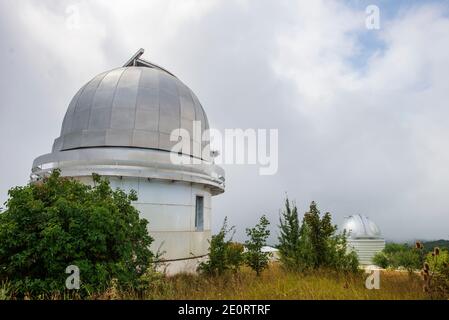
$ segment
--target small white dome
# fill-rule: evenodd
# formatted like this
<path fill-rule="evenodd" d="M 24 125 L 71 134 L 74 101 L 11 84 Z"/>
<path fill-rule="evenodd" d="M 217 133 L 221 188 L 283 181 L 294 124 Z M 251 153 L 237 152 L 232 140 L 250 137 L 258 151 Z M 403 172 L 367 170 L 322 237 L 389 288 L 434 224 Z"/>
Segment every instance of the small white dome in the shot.
<path fill-rule="evenodd" d="M 381 232 L 377 225 L 366 216 L 358 215 L 353 215 L 346 217 L 341 229 L 342 230 L 346 230 L 348 237 L 354 239 L 378 239 L 382 238 Z"/>

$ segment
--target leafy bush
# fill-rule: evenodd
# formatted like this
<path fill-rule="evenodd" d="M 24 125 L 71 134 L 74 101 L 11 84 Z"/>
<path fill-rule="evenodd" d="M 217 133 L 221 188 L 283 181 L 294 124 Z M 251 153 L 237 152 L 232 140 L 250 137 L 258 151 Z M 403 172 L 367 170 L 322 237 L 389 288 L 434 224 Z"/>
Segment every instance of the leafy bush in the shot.
<path fill-rule="evenodd" d="M 393 266 L 398 268 L 401 267 L 405 269 L 410 273 L 411 273 L 415 270 L 419 269 L 421 265 L 419 255 L 417 251 L 413 249 L 409 249 L 409 250 L 397 252 L 396 254 L 391 257 Z"/>
<path fill-rule="evenodd" d="M 232 242 L 232 237 L 235 232 L 235 226 L 228 228 L 227 216 L 224 220 L 223 225 L 218 234 L 213 235 L 209 243 L 209 249 L 208 260 L 200 263 L 197 271 L 211 275 L 221 275 L 230 270 L 237 271 L 243 260 L 242 254 L 243 250 L 242 246 Z M 227 236 L 232 232 L 233 232 L 231 236 Z"/>
<path fill-rule="evenodd" d="M 337 228 L 332 222 L 331 213 L 326 213 L 322 218 L 315 202 L 311 202 L 309 212 L 305 213 L 301 224 L 299 219 L 296 206 L 291 207 L 288 199 L 286 199 L 285 208 L 280 217 L 280 229 L 279 244 L 280 260 L 282 264 L 286 269 L 294 271 L 302 271 L 306 269 L 317 269 L 323 267 L 332 269 L 338 271 L 346 271 L 357 272 L 359 264 L 356 253 L 347 251 L 346 234 L 336 234 Z"/>
<path fill-rule="evenodd" d="M 73 179 L 61 177 L 59 171 L 55 170 L 49 177 L 23 187 L 15 187 L 10 190 L 6 210 L 0 214 L 0 281 L 9 281 L 12 289 L 18 296 L 48 294 L 65 290 L 65 281 L 68 276 L 65 272 L 67 266 L 76 265 L 80 268 L 81 288 L 80 294 L 103 291 L 115 278 L 119 286 L 128 287 L 136 285 L 140 276 L 147 270 L 152 261 L 152 254 L 149 248 L 152 240 L 147 231 L 147 220 L 139 218 L 139 213 L 130 203 L 138 199 L 134 191 L 128 194 L 120 190 L 112 191 L 108 181 L 94 174 L 94 187 L 86 185 Z"/>
<path fill-rule="evenodd" d="M 245 260 L 247 265 L 256 272 L 258 277 L 264 269 L 268 267 L 269 259 L 269 252 L 262 252 L 262 247 L 266 245 L 266 241 L 269 236 L 270 232 L 268 229 L 269 222 L 267 218 L 263 215 L 260 219 L 258 224 L 253 228 L 247 228 L 246 233 L 249 238 L 245 243 L 245 246 L 247 250 L 245 253 Z"/>
<path fill-rule="evenodd" d="M 325 266 L 326 267 L 336 271 L 343 272 L 351 272 L 356 273 L 359 269 L 359 262 L 357 254 L 353 251 L 349 251 L 347 247 L 347 237 L 346 232 L 341 233 L 343 234 L 334 235 L 329 238 L 328 243 Z"/>
<path fill-rule="evenodd" d="M 227 248 L 227 258 L 229 266 L 229 267 L 233 272 L 237 272 L 244 261 L 244 255 L 243 257 L 244 248 L 243 244 L 235 242 L 229 242 Z"/>
<path fill-rule="evenodd" d="M 383 251 L 376 254 L 373 259 L 373 263 L 383 268 L 404 268 L 411 273 L 415 270 L 420 269 L 424 260 L 424 254 L 423 247 L 420 242 L 417 242 L 415 247 L 412 247 L 406 244 L 388 243 L 385 247 Z"/>
<path fill-rule="evenodd" d="M 139 283 L 135 290 L 132 290 L 132 294 L 136 296 L 140 299 L 148 299 L 152 300 L 154 299 L 158 299 L 161 294 L 164 294 L 168 296 L 173 295 L 172 289 L 169 284 L 165 273 L 156 271 L 156 267 L 152 268 L 148 268 L 146 272 L 139 278 Z M 119 297 L 121 298 L 130 299 L 126 297 Z"/>
<path fill-rule="evenodd" d="M 387 243 L 385 246 L 384 250 L 383 250 L 385 254 L 390 255 L 400 252 L 406 251 L 412 248 L 409 245 L 405 244 L 391 243 Z"/>
<path fill-rule="evenodd" d="M 423 266 L 423 269 L 421 273 L 424 281 L 424 291 L 429 293 L 432 298 L 438 298 L 449 299 L 449 253 L 445 250 L 440 250 L 437 246 L 433 252 L 427 254 L 426 261 Z"/>
<path fill-rule="evenodd" d="M 383 251 L 382 251 L 375 254 L 372 260 L 373 263 L 378 266 L 385 269 L 389 267 L 390 266 L 390 262 L 389 258 L 385 252 Z"/>
<path fill-rule="evenodd" d="M 434 248 L 439 248 L 440 250 L 444 250 L 449 251 L 449 240 L 439 239 L 441 240 L 431 241 L 426 241 L 422 242 L 422 245 L 426 254 L 430 252 L 430 253 L 433 252 Z"/>

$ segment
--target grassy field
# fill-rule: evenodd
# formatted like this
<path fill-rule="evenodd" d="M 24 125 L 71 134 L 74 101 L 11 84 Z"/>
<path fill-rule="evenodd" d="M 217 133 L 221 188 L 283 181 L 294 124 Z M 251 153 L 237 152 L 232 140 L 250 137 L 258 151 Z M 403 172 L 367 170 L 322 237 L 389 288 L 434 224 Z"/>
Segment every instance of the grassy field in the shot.
<path fill-rule="evenodd" d="M 237 274 L 218 277 L 209 277 L 184 274 L 158 280 L 150 291 L 145 295 L 139 297 L 133 294 L 123 293 L 113 290 L 94 298 L 99 299 L 218 299 L 332 299 L 428 299 L 427 295 L 423 292 L 421 279 L 416 275 L 411 276 L 406 273 L 387 271 L 381 272 L 380 283 L 380 290 L 369 290 L 365 288 L 365 275 L 353 275 L 349 276 L 337 275 L 327 272 L 316 272 L 309 274 L 297 274 L 284 272 L 278 265 L 272 265 L 268 270 L 264 271 L 260 278 L 256 277 L 254 273 L 244 268 Z"/>
<path fill-rule="evenodd" d="M 129 300 L 140 299 L 163 299 L 172 300 L 183 299 L 192 300 L 201 299 L 212 300 L 240 299 L 251 300 L 271 300 L 282 299 L 286 300 L 309 299 L 315 300 L 324 299 L 340 300 L 344 299 L 357 300 L 375 299 L 388 300 L 404 300 L 429 299 L 428 295 L 422 289 L 423 282 L 417 274 L 410 275 L 406 272 L 388 271 L 382 271 L 380 275 L 380 289 L 369 290 L 365 288 L 365 280 L 368 274 L 352 275 L 339 275 L 331 272 L 321 271 L 298 274 L 286 272 L 276 264 L 272 264 L 269 269 L 265 270 L 259 278 L 249 268 L 242 268 L 239 273 L 215 277 L 210 277 L 202 275 L 182 274 L 170 277 L 159 275 L 150 281 L 151 287 L 143 293 L 117 290 L 113 285 L 104 293 L 91 295 L 86 299 L 125 299 Z M 75 294 L 53 294 L 49 296 L 28 297 L 24 299 L 81 299 Z M 0 289 L 0 299 L 15 299 L 14 295 L 6 294 L 7 289 L 4 284 Z"/>

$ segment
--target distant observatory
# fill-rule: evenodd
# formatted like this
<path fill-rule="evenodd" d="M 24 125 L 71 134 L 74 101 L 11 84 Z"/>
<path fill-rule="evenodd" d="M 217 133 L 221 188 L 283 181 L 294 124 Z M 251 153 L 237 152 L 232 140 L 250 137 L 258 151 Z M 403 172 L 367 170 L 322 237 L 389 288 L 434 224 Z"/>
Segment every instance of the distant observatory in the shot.
<path fill-rule="evenodd" d="M 62 124 L 61 134 L 54 142 L 52 152 L 36 158 L 33 163 L 31 179 L 35 181 L 49 174 L 54 168 L 60 168 L 62 176 L 73 177 L 87 184 L 93 184 L 91 173 L 97 173 L 109 179 L 113 188 L 120 188 L 128 192 L 132 189 L 137 190 L 138 198 L 134 205 L 149 222 L 149 231 L 155 240 L 152 246 L 154 252 L 160 249 L 165 252 L 162 258 L 169 262 L 167 272 L 194 271 L 199 259 L 207 254 L 208 240 L 211 236 L 211 197 L 224 192 L 224 170 L 212 162 L 210 153 L 201 150 L 209 150 L 209 139 L 197 139 L 204 133 L 208 136 L 209 123 L 205 112 L 195 94 L 173 74 L 161 67 L 140 58 L 145 50 L 141 49 L 123 66 L 97 75 L 77 92 L 70 103 Z M 177 128 L 185 129 L 190 133 L 192 147 L 188 153 L 180 152 L 178 156 L 197 160 L 191 164 L 174 164 L 170 157 L 172 148 L 178 141 L 170 141 L 170 133 Z M 201 135 L 195 134 L 194 121 L 200 122 Z"/>
<path fill-rule="evenodd" d="M 380 230 L 377 225 L 368 218 L 368 217 L 360 215 L 352 215 L 346 218 L 341 230 L 346 230 L 348 238 L 347 237 L 348 248 L 355 251 L 357 254 L 361 265 L 372 265 L 372 259 L 375 254 L 383 250 L 385 246 L 385 241 L 381 234 Z"/>

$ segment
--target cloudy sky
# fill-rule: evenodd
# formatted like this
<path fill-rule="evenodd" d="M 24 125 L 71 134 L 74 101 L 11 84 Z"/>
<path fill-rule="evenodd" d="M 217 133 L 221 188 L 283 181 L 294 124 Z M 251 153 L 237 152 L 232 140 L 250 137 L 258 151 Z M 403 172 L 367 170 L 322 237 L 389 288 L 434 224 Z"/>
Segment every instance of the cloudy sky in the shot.
<path fill-rule="evenodd" d="M 260 176 L 256 165 L 226 165 L 227 191 L 213 200 L 214 230 L 218 228 L 225 215 L 237 226 L 239 239 L 243 238 L 244 228 L 254 224 L 261 214 L 266 214 L 275 227 L 286 194 L 296 202 L 302 213 L 314 199 L 322 211 L 331 211 L 337 224 L 347 215 L 360 213 L 369 216 L 379 225 L 386 238 L 392 240 L 449 238 L 449 1 L 247 1 L 243 0 L 171 1 L 55 1 L 0 0 L 0 102 L 0 202 L 5 202 L 9 187 L 27 183 L 33 159 L 39 155 L 50 152 L 53 141 L 59 134 L 61 123 L 69 101 L 80 87 L 98 73 L 120 66 L 140 47 L 147 49 L 144 57 L 172 71 L 197 94 L 207 113 L 212 127 L 222 130 L 226 128 L 279 128 L 279 170 L 275 176 Z M 366 6 L 376 4 L 380 11 L 380 30 L 366 29 Z"/>

